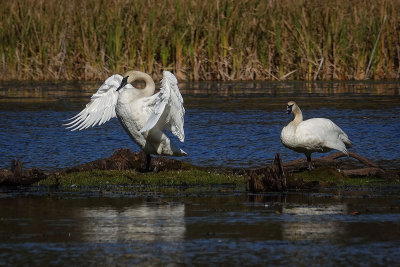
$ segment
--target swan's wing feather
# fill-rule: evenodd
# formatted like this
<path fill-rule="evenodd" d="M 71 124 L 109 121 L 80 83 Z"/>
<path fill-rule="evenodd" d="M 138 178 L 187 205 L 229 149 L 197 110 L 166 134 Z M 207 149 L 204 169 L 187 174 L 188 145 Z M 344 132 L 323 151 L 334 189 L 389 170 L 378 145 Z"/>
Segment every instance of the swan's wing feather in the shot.
<path fill-rule="evenodd" d="M 183 99 L 180 93 L 177 83 L 178 83 L 176 77 L 172 73 L 168 71 L 163 71 L 163 78 L 161 81 L 161 87 L 160 91 L 154 99 L 155 103 L 152 113 L 144 126 L 141 130 L 142 134 L 143 133 L 152 129 L 158 124 L 160 128 L 169 130 L 183 142 L 185 137 L 183 126 L 184 124 L 184 118 L 185 110 L 183 106 Z"/>
<path fill-rule="evenodd" d="M 314 118 L 302 122 L 297 129 L 296 135 L 302 138 L 304 143 L 308 146 L 324 146 L 341 151 L 347 153 L 346 145 L 351 143 L 346 133 L 342 129 L 329 119 L 321 118 Z"/>
<path fill-rule="evenodd" d="M 106 80 L 101 86 L 96 93 L 92 96 L 90 101 L 82 111 L 70 119 L 71 120 L 69 123 L 63 124 L 72 131 L 85 129 L 94 126 L 103 124 L 112 118 L 116 117 L 115 108 L 118 98 L 119 93 L 116 90 L 121 83 L 123 76 L 116 74 L 106 79 Z M 128 84 L 127 86 L 132 86 Z"/>

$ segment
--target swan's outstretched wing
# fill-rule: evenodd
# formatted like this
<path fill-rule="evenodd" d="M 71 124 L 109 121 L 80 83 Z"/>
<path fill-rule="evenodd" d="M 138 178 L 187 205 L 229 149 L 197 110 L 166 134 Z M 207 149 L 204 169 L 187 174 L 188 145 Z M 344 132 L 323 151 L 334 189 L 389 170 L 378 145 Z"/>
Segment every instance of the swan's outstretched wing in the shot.
<path fill-rule="evenodd" d="M 163 78 L 161 81 L 161 89 L 156 98 L 154 98 L 155 104 L 152 113 L 144 126 L 141 130 L 142 134 L 143 133 L 152 129 L 158 124 L 160 128 L 169 130 L 183 142 L 185 137 L 183 126 L 184 124 L 184 118 L 185 110 L 183 106 L 183 99 L 178 88 L 177 83 L 178 83 L 176 77 L 172 73 L 168 71 L 163 71 Z"/>
<path fill-rule="evenodd" d="M 66 127 L 72 131 L 85 129 L 96 125 L 100 125 L 106 122 L 112 118 L 116 117 L 115 108 L 118 98 L 118 94 L 119 94 L 116 90 L 121 83 L 123 76 L 116 74 L 108 78 L 101 86 L 98 90 L 91 98 L 91 100 L 81 112 L 75 116 L 71 118 L 69 123 L 65 124 Z M 125 85 L 130 87 L 130 84 Z"/>

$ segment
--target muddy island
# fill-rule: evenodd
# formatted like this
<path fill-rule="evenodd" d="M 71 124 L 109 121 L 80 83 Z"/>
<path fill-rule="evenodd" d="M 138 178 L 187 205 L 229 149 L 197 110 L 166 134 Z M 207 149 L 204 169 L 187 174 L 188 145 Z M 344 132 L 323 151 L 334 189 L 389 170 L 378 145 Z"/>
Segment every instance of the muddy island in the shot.
<path fill-rule="evenodd" d="M 315 167 L 311 172 L 306 169 L 307 164 L 305 159 L 300 159 L 284 163 L 278 153 L 270 165 L 260 168 L 211 168 L 199 167 L 179 160 L 162 157 L 152 157 L 150 174 L 145 172 L 145 154 L 134 152 L 125 148 L 117 150 L 109 157 L 67 168 L 54 172 L 46 172 L 38 168 L 24 169 L 20 160 L 13 160 L 10 169 L 0 169 L 0 186 L 26 186 L 35 185 L 66 186 L 89 185 L 98 186 L 104 184 L 127 185 L 137 184 L 144 185 L 175 186 L 187 186 L 192 187 L 199 186 L 225 184 L 244 187 L 251 192 L 282 192 L 290 190 L 309 189 L 339 185 L 369 185 L 396 184 L 400 183 L 400 168 L 387 170 L 380 167 L 372 161 L 360 155 L 350 152 L 348 157 L 340 152 L 312 160 Z"/>

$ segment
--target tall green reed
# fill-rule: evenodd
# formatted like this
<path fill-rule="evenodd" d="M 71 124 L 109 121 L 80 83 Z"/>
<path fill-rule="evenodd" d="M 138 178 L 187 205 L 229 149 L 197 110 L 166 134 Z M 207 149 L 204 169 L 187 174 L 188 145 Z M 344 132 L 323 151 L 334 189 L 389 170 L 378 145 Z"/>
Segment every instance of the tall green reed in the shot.
<path fill-rule="evenodd" d="M 163 1 L 155 0 L 103 0 L 71 1 L 18 0 L 3 2 L 0 6 L 0 80 L 20 79 L 47 80 L 79 80 L 102 79 L 113 73 L 134 69 L 145 71 L 159 78 L 163 69 L 173 70 L 180 80 L 275 80 L 298 79 L 306 80 L 357 79 L 389 79 L 398 78 L 400 73 L 400 36 L 398 32 L 400 23 L 400 2 L 395 0 L 357 1 L 336 0 L 325 2 L 314 0 L 293 0 L 271 1 L 249 0 L 206 0 L 202 1 L 186 0 Z M 382 23 L 385 16 L 386 22 Z"/>

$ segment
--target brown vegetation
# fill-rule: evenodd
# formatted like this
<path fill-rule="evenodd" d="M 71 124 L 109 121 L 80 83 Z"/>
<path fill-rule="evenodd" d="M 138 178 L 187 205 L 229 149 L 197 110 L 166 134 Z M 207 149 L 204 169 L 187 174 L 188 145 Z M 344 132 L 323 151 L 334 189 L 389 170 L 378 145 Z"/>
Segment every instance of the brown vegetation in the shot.
<path fill-rule="evenodd" d="M 249 178 L 248 181 L 248 190 L 251 192 L 282 192 L 287 190 L 287 184 L 286 177 L 288 174 L 283 166 L 282 161 L 279 154 L 276 154 L 275 158 L 271 165 L 265 168 L 254 170 L 250 170 L 248 173 Z"/>
<path fill-rule="evenodd" d="M 73 172 L 87 171 L 94 170 L 129 170 L 144 171 L 146 162 L 146 155 L 142 152 L 138 153 L 134 152 L 129 149 L 122 149 L 122 148 L 115 151 L 113 155 L 108 158 L 99 159 L 91 162 L 82 164 L 62 170 L 62 172 L 68 173 Z M 182 161 L 171 159 L 164 157 L 153 158 L 150 163 L 150 169 L 155 171 L 178 170 L 182 169 Z"/>
<path fill-rule="evenodd" d="M 18 159 L 17 161 L 13 160 L 11 163 L 11 169 L 0 169 L 0 186 L 5 185 L 30 185 L 44 179 L 46 179 L 51 176 L 58 176 L 59 174 L 66 173 L 80 172 L 98 170 L 133 170 L 141 172 L 145 171 L 146 156 L 143 152 L 137 153 L 127 149 L 117 149 L 112 156 L 85 163 L 72 167 L 66 168 L 54 173 L 47 173 L 37 168 L 23 169 L 22 162 Z M 181 170 L 191 165 L 186 164 L 181 161 L 162 157 L 155 158 L 153 157 L 150 165 L 150 169 L 156 172 L 162 171 Z"/>
<path fill-rule="evenodd" d="M 14 159 L 11 163 L 11 170 L 3 169 L 0 170 L 0 186 L 6 185 L 7 186 L 26 186 L 47 178 L 48 174 L 39 169 L 35 168 L 24 170 L 22 167 L 22 162 L 19 160 L 16 161 Z"/>
<path fill-rule="evenodd" d="M 379 0 L 375 1 L 361 0 L 335 0 L 331 1 L 303 0 L 264 1 L 254 0 L 206 0 L 202 1 L 188 0 L 163 1 L 155 0 L 128 1 L 124 0 L 71 0 L 67 1 L 43 0 L 2 1 L 0 8 L 0 80 L 103 80 L 113 73 L 122 73 L 129 69 L 138 69 L 151 74 L 158 79 L 162 69 L 172 70 L 180 80 L 298 80 L 367 79 L 390 79 L 399 77 L 400 41 L 399 29 L 400 21 L 400 0 Z"/>

